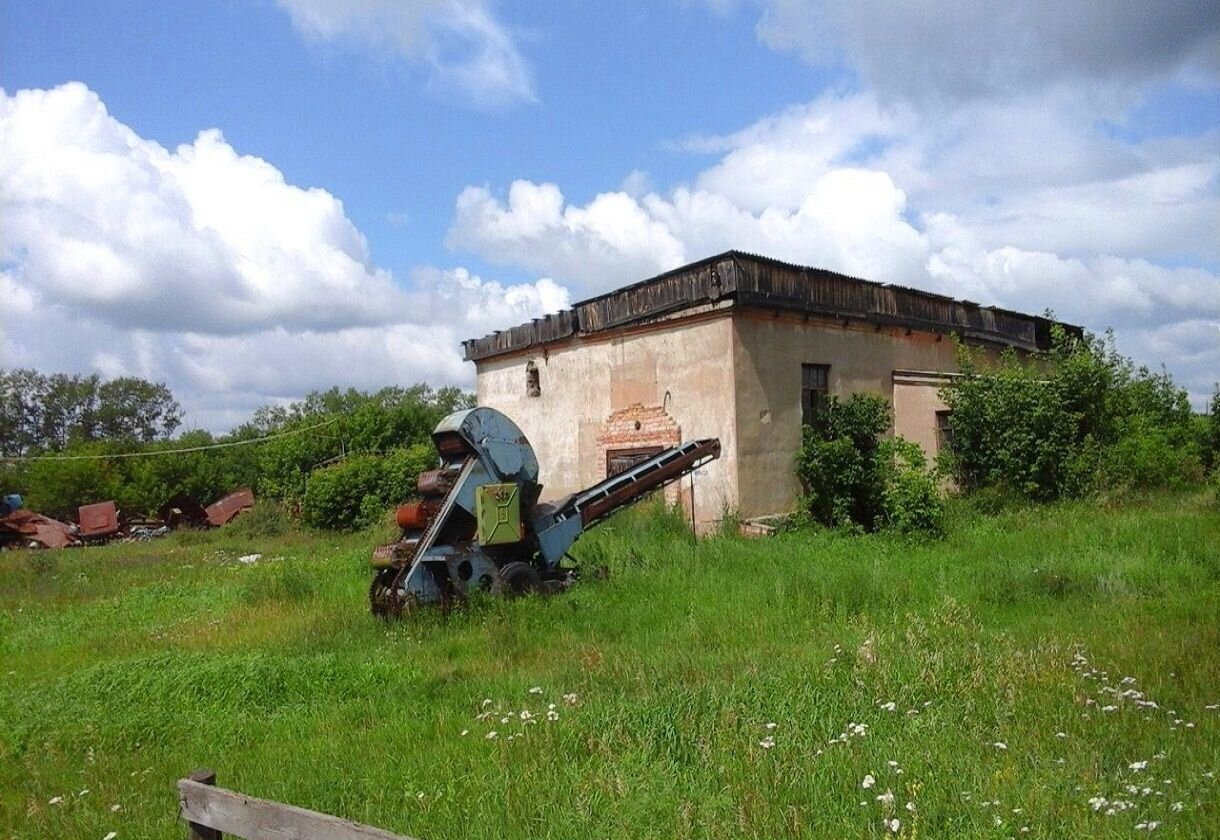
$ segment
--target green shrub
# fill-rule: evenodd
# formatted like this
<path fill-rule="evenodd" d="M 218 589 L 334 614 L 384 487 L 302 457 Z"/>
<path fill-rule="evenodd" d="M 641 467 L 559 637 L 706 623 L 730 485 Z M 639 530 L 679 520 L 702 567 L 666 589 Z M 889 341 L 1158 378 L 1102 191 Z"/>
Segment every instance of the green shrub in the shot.
<path fill-rule="evenodd" d="M 226 526 L 226 530 L 233 535 L 251 538 L 273 537 L 283 535 L 294 528 L 294 523 L 290 512 L 282 502 L 269 499 L 258 499 L 252 508 L 243 513 Z"/>
<path fill-rule="evenodd" d="M 417 475 L 422 471 L 430 468 L 436 463 L 436 456 L 431 447 L 418 444 L 407 448 L 394 450 L 384 456 L 354 455 L 337 464 L 315 471 L 308 477 L 302 507 L 302 515 L 305 522 L 314 528 L 348 530 L 373 525 L 382 519 L 387 509 L 415 496 Z"/>
<path fill-rule="evenodd" d="M 881 519 L 885 526 L 902 533 L 940 535 L 944 534 L 945 503 L 936 473 L 929 469 L 925 453 L 918 445 L 901 438 L 882 441 L 879 449 L 878 462 L 882 492 Z"/>
<path fill-rule="evenodd" d="M 940 393 L 953 415 L 953 450 L 944 456 L 942 465 L 965 491 L 1003 486 L 1037 501 L 1083 496 L 1104 488 L 1108 492 L 1178 486 L 1203 477 L 1196 424 L 1185 392 L 1166 374 L 1138 368 L 1114 349 L 1113 337 L 1076 339 L 1055 327 L 1053 350 L 1047 357 L 1025 358 L 1006 350 L 997 368 L 983 370 L 970 350 L 960 347 L 960 365 L 963 376 Z"/>
<path fill-rule="evenodd" d="M 890 407 L 882 397 L 870 394 L 855 394 L 842 401 L 831 396 L 823 405 L 814 424 L 804 429 L 802 447 L 797 456 L 796 471 L 804 491 L 803 505 L 814 520 L 825 525 L 854 529 L 892 528 L 902 532 L 942 533 L 944 509 L 938 480 L 918 446 L 902 439 L 881 440 L 891 423 Z"/>

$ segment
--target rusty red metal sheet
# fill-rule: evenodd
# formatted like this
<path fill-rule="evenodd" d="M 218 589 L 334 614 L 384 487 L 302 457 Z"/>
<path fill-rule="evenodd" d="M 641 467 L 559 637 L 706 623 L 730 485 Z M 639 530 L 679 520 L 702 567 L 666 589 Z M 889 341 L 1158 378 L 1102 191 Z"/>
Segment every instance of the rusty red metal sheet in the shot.
<path fill-rule="evenodd" d="M 32 540 L 48 548 L 63 548 L 78 542 L 71 526 L 29 510 L 17 510 L 0 520 L 0 529 L 25 540 Z"/>
<path fill-rule="evenodd" d="M 206 508 L 207 521 L 212 525 L 218 527 L 227 523 L 239 514 L 253 506 L 254 502 L 253 492 L 249 488 L 236 491 L 222 498 Z"/>
<path fill-rule="evenodd" d="M 78 507 L 78 520 L 81 538 L 95 538 L 109 536 L 118 532 L 119 526 L 118 511 L 114 501 L 107 501 Z"/>

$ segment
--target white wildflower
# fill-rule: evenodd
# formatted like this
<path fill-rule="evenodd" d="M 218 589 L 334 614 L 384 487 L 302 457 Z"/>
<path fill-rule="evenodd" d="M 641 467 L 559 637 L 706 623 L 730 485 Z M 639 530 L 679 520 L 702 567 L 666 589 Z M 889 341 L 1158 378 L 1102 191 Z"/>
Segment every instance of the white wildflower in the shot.
<path fill-rule="evenodd" d="M 774 722 L 769 722 L 765 724 L 765 728 L 769 731 L 773 731 L 777 728 L 777 724 Z"/>
<path fill-rule="evenodd" d="M 110 812 L 117 812 L 121 810 L 121 804 L 114 804 L 110 806 Z"/>
<path fill-rule="evenodd" d="M 1174 812 L 1181 812 L 1184 808 L 1184 802 L 1180 801 L 1176 801 L 1170 806 L 1170 810 Z"/>
<path fill-rule="evenodd" d="M 1055 737 L 1062 739 L 1068 738 L 1066 732 L 1061 731 L 1056 733 Z"/>
<path fill-rule="evenodd" d="M 899 767 L 899 763 L 895 760 L 888 760 L 887 765 L 891 768 L 895 768 Z"/>
<path fill-rule="evenodd" d="M 999 750 L 1007 750 L 1007 744 L 1003 742 L 999 742 L 997 741 L 992 744 L 993 747 Z"/>
<path fill-rule="evenodd" d="M 893 793 L 887 789 L 886 792 L 874 798 L 879 802 L 888 808 L 893 806 L 895 798 Z"/>
<path fill-rule="evenodd" d="M 528 709 L 526 710 L 522 710 L 519 715 L 520 720 L 527 722 L 532 720 L 534 716 Z"/>
<path fill-rule="evenodd" d="M 773 737 L 769 735 L 759 742 L 759 746 L 765 749 L 770 749 L 774 747 L 776 742 Z"/>
<path fill-rule="evenodd" d="M 868 789 L 874 786 L 876 782 L 875 777 L 871 774 L 866 774 L 861 783 L 862 788 Z"/>
<path fill-rule="evenodd" d="M 901 824 L 900 819 L 894 818 L 887 821 L 883 821 L 890 832 L 896 834 L 901 830 Z"/>
<path fill-rule="evenodd" d="M 104 836 L 103 840 L 114 840 L 119 835 L 114 831 L 110 831 Z"/>
<path fill-rule="evenodd" d="M 500 718 L 500 722 L 503 726 L 503 724 L 507 724 L 510 722 L 511 718 L 507 716 L 503 716 Z"/>
<path fill-rule="evenodd" d="M 463 729 L 459 735 L 463 737 L 469 734 L 469 730 L 467 729 Z"/>
<path fill-rule="evenodd" d="M 492 730 L 485 735 L 485 739 L 490 740 L 495 740 L 498 736 L 498 731 Z"/>
<path fill-rule="evenodd" d="M 1146 761 L 1137 761 L 1129 764 L 1129 769 L 1136 772 L 1139 772 L 1143 770 L 1147 767 L 1148 762 Z"/>
<path fill-rule="evenodd" d="M 905 805 L 906 810 L 911 813 L 914 813 L 916 809 L 915 803 L 912 801 L 908 801 Z"/>
<path fill-rule="evenodd" d="M 553 722 L 559 720 L 559 713 L 553 709 L 551 709 L 546 712 L 546 718 L 548 722 Z"/>
<path fill-rule="evenodd" d="M 90 793 L 91 791 L 90 789 L 86 788 L 80 791 L 77 795 L 78 797 L 80 796 L 84 796 Z"/>
<path fill-rule="evenodd" d="M 57 805 L 63 802 L 63 796 L 56 796 L 51 798 L 48 802 L 49 805 Z"/>
<path fill-rule="evenodd" d="M 528 693 L 532 695 L 540 695 L 543 693 L 543 689 L 539 686 L 534 686 L 528 689 Z"/>
<path fill-rule="evenodd" d="M 577 703 L 578 697 L 576 693 L 565 693 L 562 698 L 565 703 L 569 705 L 574 705 Z"/>
<path fill-rule="evenodd" d="M 493 704 L 493 700 L 489 698 L 485 698 L 480 705 L 485 708 Z"/>
<path fill-rule="evenodd" d="M 891 701 L 879 705 L 883 711 L 892 712 L 896 711 L 896 702 Z"/>

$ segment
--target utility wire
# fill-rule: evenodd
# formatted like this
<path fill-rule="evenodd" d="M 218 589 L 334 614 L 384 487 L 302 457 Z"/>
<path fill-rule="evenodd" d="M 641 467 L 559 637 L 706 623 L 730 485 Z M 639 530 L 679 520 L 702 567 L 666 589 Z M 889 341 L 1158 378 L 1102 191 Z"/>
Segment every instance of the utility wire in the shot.
<path fill-rule="evenodd" d="M 0 461 L 11 462 L 96 460 L 145 457 L 196 452 L 256 444 L 306 432 L 334 424 L 339 422 L 340 418 L 333 419 L 302 428 L 239 441 L 231 441 L 191 447 L 165 450 L 153 450 L 111 454 L 71 455 L 9 456 L 0 456 Z"/>

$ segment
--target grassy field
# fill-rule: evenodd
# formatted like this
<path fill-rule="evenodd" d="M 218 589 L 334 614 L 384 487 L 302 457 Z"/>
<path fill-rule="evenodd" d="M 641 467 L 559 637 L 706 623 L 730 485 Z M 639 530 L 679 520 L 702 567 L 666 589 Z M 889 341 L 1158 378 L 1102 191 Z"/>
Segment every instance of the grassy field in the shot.
<path fill-rule="evenodd" d="M 890 538 L 799 532 L 760 541 L 714 537 L 695 543 L 664 513 L 631 511 L 577 544 L 585 564 L 610 566 L 611 575 L 550 599 L 484 603 L 387 625 L 366 615 L 370 534 L 247 539 L 225 534 L 180 534 L 159 542 L 63 552 L 7 552 L 0 565 L 0 838 L 178 838 L 175 780 L 201 765 L 216 769 L 222 785 L 424 838 L 1041 837 L 1220 836 L 1220 516 L 1199 497 L 1171 496 L 1111 509 L 1082 504 L 1020 510 L 985 519 L 958 513 L 948 539 L 923 545 Z"/>

